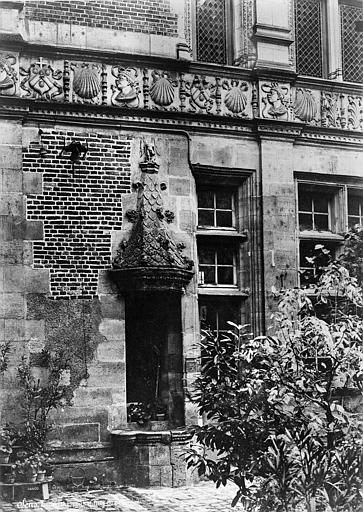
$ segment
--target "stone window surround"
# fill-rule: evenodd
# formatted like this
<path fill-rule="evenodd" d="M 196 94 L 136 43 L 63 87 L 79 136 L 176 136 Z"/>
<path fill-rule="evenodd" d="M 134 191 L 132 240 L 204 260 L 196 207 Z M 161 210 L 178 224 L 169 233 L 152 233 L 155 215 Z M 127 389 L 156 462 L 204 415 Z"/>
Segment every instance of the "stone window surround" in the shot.
<path fill-rule="evenodd" d="M 296 198 L 297 212 L 299 212 L 298 193 L 299 186 L 301 186 L 307 191 L 320 191 L 326 195 L 327 193 L 330 198 L 330 207 L 329 211 L 331 227 L 331 231 L 299 230 L 299 215 L 296 216 L 297 220 L 297 230 L 299 242 L 297 250 L 298 273 L 304 266 L 300 260 L 300 241 L 307 241 L 324 244 L 331 250 L 335 249 L 335 255 L 339 255 L 339 249 L 344 239 L 343 233 L 347 231 L 349 227 L 348 218 L 348 207 L 349 197 L 362 197 L 362 204 L 363 202 L 363 182 L 361 186 L 355 183 L 346 183 L 338 182 L 324 181 L 322 176 L 319 181 L 314 181 L 296 178 Z M 361 208 L 363 209 L 363 203 Z"/>

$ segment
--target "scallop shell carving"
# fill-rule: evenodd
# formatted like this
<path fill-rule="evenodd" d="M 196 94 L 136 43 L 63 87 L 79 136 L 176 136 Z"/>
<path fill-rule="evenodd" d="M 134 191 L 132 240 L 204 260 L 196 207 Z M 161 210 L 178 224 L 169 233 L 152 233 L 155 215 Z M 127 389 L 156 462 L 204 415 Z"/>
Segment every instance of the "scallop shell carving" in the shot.
<path fill-rule="evenodd" d="M 82 98 L 87 99 L 91 99 L 97 96 L 101 92 L 101 87 L 99 77 L 97 72 L 93 69 L 87 67 L 83 67 L 75 72 L 75 75 L 73 83 L 73 89 L 76 94 Z"/>
<path fill-rule="evenodd" d="M 315 117 L 317 113 L 317 104 L 315 99 L 310 90 L 298 89 L 296 95 L 294 106 L 295 112 L 295 116 L 299 118 L 299 119 L 303 121 L 308 122 L 312 121 Z"/>
<path fill-rule="evenodd" d="M 169 79 L 162 75 L 160 78 L 154 80 L 150 88 L 150 96 L 154 102 L 158 105 L 163 106 L 169 106 L 174 100 L 175 93 L 174 88 L 172 84 Z"/>
<path fill-rule="evenodd" d="M 237 114 L 242 112 L 245 110 L 247 103 L 247 97 L 245 93 L 238 87 L 232 87 L 227 93 L 224 101 L 227 108 L 232 112 Z"/>

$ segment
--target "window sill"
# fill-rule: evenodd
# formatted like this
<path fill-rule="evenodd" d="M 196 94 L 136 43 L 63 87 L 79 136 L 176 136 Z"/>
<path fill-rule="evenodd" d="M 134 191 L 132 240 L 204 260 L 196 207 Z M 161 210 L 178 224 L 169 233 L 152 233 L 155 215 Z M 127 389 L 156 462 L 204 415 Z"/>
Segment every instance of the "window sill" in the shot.
<path fill-rule="evenodd" d="M 227 228 L 223 229 L 219 228 L 212 228 L 214 227 L 208 228 L 198 227 L 197 230 L 197 236 L 206 236 L 227 237 L 238 238 L 244 240 L 248 239 L 247 238 L 247 233 L 246 231 L 242 232 L 239 232 L 233 228 Z"/>
<path fill-rule="evenodd" d="M 213 286 L 207 287 L 204 285 L 198 285 L 198 295 L 225 296 L 230 296 L 249 297 L 249 290 L 247 289 L 241 290 L 237 288 L 227 287 L 221 287 Z"/>
<path fill-rule="evenodd" d="M 332 241 L 341 242 L 344 240 L 344 236 L 328 231 L 320 231 L 306 230 L 302 230 L 300 231 L 299 232 L 299 238 L 301 239 L 312 240 L 310 239 L 319 240 L 328 240 Z"/>

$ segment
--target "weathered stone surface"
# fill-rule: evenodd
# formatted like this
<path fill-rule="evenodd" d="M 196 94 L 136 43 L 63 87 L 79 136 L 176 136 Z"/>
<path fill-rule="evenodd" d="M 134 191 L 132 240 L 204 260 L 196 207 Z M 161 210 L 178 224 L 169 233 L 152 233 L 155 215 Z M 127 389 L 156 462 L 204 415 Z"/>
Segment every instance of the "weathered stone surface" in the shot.
<path fill-rule="evenodd" d="M 123 340 L 113 341 L 110 340 L 99 344 L 97 348 L 97 360 L 101 362 L 125 362 L 125 346 Z"/>
<path fill-rule="evenodd" d="M 99 295 L 101 307 L 101 311 L 103 318 L 111 319 L 124 320 L 125 316 L 124 307 L 124 302 L 121 298 L 114 295 L 105 294 L 103 295 Z"/>
<path fill-rule="evenodd" d="M 23 173 L 23 192 L 27 195 L 42 194 L 42 174 L 37 172 L 25 172 L 27 173 Z"/>
<path fill-rule="evenodd" d="M 89 443 L 94 442 L 100 442 L 100 423 L 79 423 L 77 424 L 69 424 L 57 425 L 54 429 L 52 433 L 53 439 L 62 439 L 62 444 L 72 444 L 75 440 L 79 443 L 85 442 Z"/>
<path fill-rule="evenodd" d="M 115 340 L 120 341 L 124 339 L 125 322 L 123 320 L 104 318 L 101 322 L 99 328 L 100 334 L 104 336 L 109 340 Z"/>
<path fill-rule="evenodd" d="M 22 171 L 18 169 L 13 169 L 4 168 L 2 171 L 2 194 L 19 193 L 21 194 L 23 191 L 22 187 L 23 183 L 22 177 L 23 179 Z"/>
<path fill-rule="evenodd" d="M 23 295 L 19 293 L 5 293 L 0 296 L 0 317 L 6 318 L 21 319 L 25 317 L 25 300 Z"/>
<path fill-rule="evenodd" d="M 169 190 L 171 195 L 184 196 L 185 196 L 189 195 L 190 191 L 190 181 L 189 179 L 177 178 L 170 178 L 169 181 Z"/>
<path fill-rule="evenodd" d="M 24 288 L 26 293 L 49 293 L 49 269 L 35 269 L 25 268 L 25 283 Z"/>
<path fill-rule="evenodd" d="M 24 340 L 25 336 L 25 322 L 21 320 L 15 319 L 5 319 L 5 339 L 15 341 L 19 341 Z"/>
<path fill-rule="evenodd" d="M 45 338 L 45 322 L 42 318 L 42 320 L 27 320 L 25 323 L 25 335 L 27 339 L 32 340 L 35 344 L 35 340 L 44 342 Z"/>

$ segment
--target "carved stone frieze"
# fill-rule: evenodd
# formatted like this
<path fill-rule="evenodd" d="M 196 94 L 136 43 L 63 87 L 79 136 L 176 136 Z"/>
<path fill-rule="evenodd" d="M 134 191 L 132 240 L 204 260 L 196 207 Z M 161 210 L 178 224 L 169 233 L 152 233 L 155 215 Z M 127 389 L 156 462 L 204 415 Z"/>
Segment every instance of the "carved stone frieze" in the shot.
<path fill-rule="evenodd" d="M 154 71 L 151 73 L 152 77 L 152 83 L 150 87 L 150 97 L 155 104 L 161 107 L 167 107 L 171 105 L 174 101 L 176 94 L 176 90 L 175 90 L 178 85 L 177 79 L 172 78 L 168 72 L 162 72 Z"/>
<path fill-rule="evenodd" d="M 139 76 L 138 71 L 134 68 L 127 68 L 119 66 L 112 66 L 112 75 L 116 78 L 115 85 L 111 85 L 112 94 L 111 103 L 114 105 L 122 107 L 130 107 L 135 108 L 140 106 L 140 86 L 138 78 Z"/>
<path fill-rule="evenodd" d="M 302 121 L 310 123 L 316 122 L 317 118 L 318 108 L 317 101 L 311 90 L 301 88 L 297 88 L 295 92 L 295 100 L 293 105 L 295 117 L 299 118 Z"/>
<path fill-rule="evenodd" d="M 261 102 L 260 106 L 261 110 L 261 114 L 263 118 L 270 118 L 280 120 L 288 120 L 289 116 L 290 96 L 290 84 L 280 84 L 276 82 L 262 82 L 260 85 L 260 91 Z"/>
<path fill-rule="evenodd" d="M 0 95 L 10 96 L 15 95 L 16 91 L 17 74 L 14 65 L 16 64 L 17 60 L 15 56 L 10 54 L 0 54 Z"/>
<path fill-rule="evenodd" d="M 86 63 L 80 64 L 72 62 L 71 67 L 73 71 L 73 79 L 72 83 L 73 101 L 78 102 L 99 104 L 101 97 L 101 69 L 99 65 Z"/>
<path fill-rule="evenodd" d="M 348 96 L 347 119 L 348 129 L 355 130 L 361 130 L 363 127 L 363 117 L 362 102 L 362 98 L 360 97 Z"/>
<path fill-rule="evenodd" d="M 199 75 L 195 75 L 191 80 L 186 82 L 186 89 L 189 99 L 190 111 L 195 112 L 199 110 L 200 111 L 205 113 L 209 113 L 212 109 L 214 104 L 216 85 L 209 80 L 205 77 Z"/>
<path fill-rule="evenodd" d="M 227 126 L 222 117 L 249 119 L 259 118 L 279 122 L 293 121 L 319 127 L 363 131 L 363 102 L 357 86 L 349 88 L 347 84 L 310 82 L 293 85 L 287 81 L 248 78 L 245 71 L 228 69 L 225 76 L 219 67 L 217 76 L 210 67 L 207 75 L 188 70 L 143 68 L 137 65 L 133 66 L 122 63 L 82 62 L 64 60 L 60 58 L 50 61 L 38 56 L 25 56 L 2 52 L 0 56 L 0 96 L 19 96 L 23 98 L 53 102 L 76 103 L 118 107 L 122 109 L 140 109 L 139 120 L 150 110 L 188 114 L 198 126 L 207 126 L 203 113 L 219 119 L 219 126 Z M 250 0 L 243 0 L 242 6 L 254 10 Z M 180 118 L 177 123 L 187 125 L 188 121 Z M 238 130 L 249 131 L 248 127 L 239 125 Z M 18 72 L 21 77 L 19 86 L 17 81 Z M 91 111 L 85 115 L 94 116 Z"/>
<path fill-rule="evenodd" d="M 62 80 L 63 74 L 60 69 L 55 69 L 48 63 L 43 62 L 42 56 L 37 61 L 30 64 L 27 68 L 23 67 L 20 67 L 20 75 L 24 77 L 20 84 L 21 91 L 23 91 L 22 96 L 49 101 L 59 101 L 63 92 L 63 87 Z"/>
<path fill-rule="evenodd" d="M 246 81 L 232 80 L 231 81 L 223 80 L 222 86 L 227 92 L 224 99 L 224 103 L 228 110 L 234 114 L 240 114 L 246 116 L 245 110 L 247 106 L 247 96 L 245 92 L 248 90 L 248 85 Z"/>
<path fill-rule="evenodd" d="M 340 118 L 339 99 L 339 95 L 335 93 L 326 92 L 322 92 L 321 99 L 321 123 L 323 127 L 333 127 L 335 128 L 340 126 Z"/>

